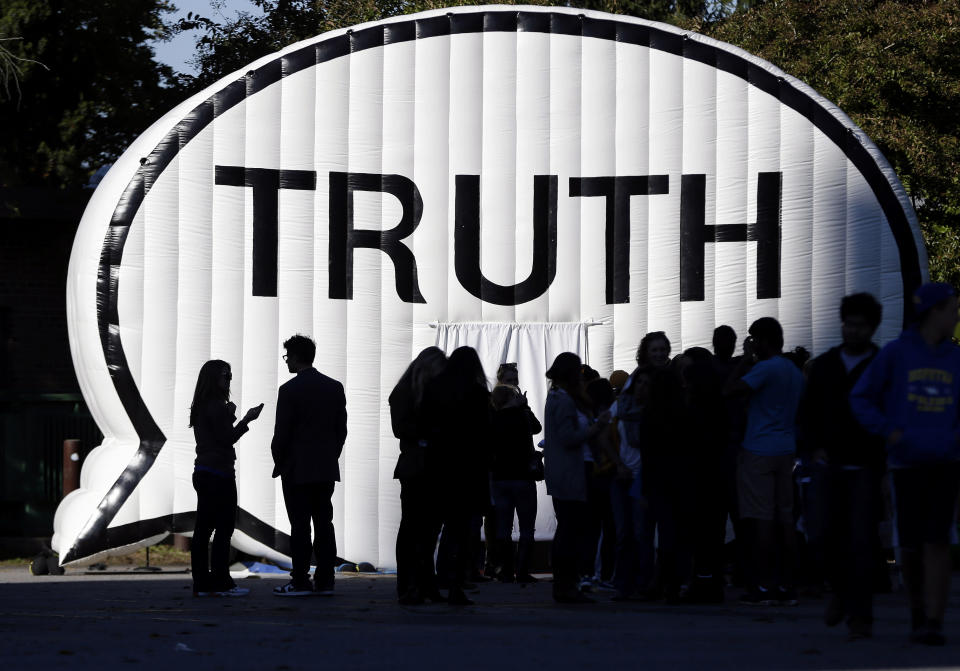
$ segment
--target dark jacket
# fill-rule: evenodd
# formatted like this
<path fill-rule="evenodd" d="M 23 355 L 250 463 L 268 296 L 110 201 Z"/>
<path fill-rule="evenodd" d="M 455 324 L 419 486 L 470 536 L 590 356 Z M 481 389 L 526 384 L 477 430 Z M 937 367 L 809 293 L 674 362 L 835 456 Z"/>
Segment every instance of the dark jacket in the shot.
<path fill-rule="evenodd" d="M 492 464 L 492 479 L 496 481 L 514 480 L 523 481 L 535 481 L 535 473 L 532 467 L 536 454 L 531 437 L 541 432 L 541 425 L 528 406 L 501 408 L 493 412 L 491 424 Z"/>
<path fill-rule="evenodd" d="M 690 421 L 685 415 L 685 401 L 682 386 L 679 377 L 671 367 L 665 367 L 654 372 L 651 382 L 650 398 L 645 409 L 641 432 L 640 447 L 642 462 L 641 477 L 644 491 L 668 493 L 683 475 L 682 461 L 685 456 L 682 437 L 685 422 Z"/>
<path fill-rule="evenodd" d="M 861 376 L 876 356 L 878 349 L 874 347 L 869 357 L 860 363 L 848 373 L 841 356 L 841 346 L 836 346 L 813 360 L 808 373 L 808 381 L 800 409 L 801 452 L 808 456 L 816 449 L 821 448 L 825 450 L 829 463 L 837 465 L 867 466 L 882 469 L 885 457 L 884 440 L 872 435 L 862 427 L 853 414 L 848 396 Z"/>
<path fill-rule="evenodd" d="M 477 384 L 465 389 L 451 389 L 443 374 L 431 381 L 426 387 L 421 410 L 421 420 L 427 429 L 427 447 L 425 459 L 426 475 L 440 488 L 442 504 L 468 508 L 477 513 L 490 505 L 489 486 L 490 451 L 489 442 L 490 418 L 489 391 Z"/>
<path fill-rule="evenodd" d="M 421 424 L 418 411 L 412 391 L 406 388 L 396 387 L 391 393 L 388 400 L 390 408 L 392 429 L 395 436 L 399 439 L 400 453 L 393 477 L 402 480 L 420 477 L 425 474 L 425 445 L 420 444 L 426 440 L 426 431 Z"/>
<path fill-rule="evenodd" d="M 691 470 L 696 474 L 698 480 L 719 480 L 717 475 L 723 467 L 729 430 L 727 409 L 722 394 L 723 382 L 711 362 L 693 364 L 686 370 L 686 385 L 680 431 L 682 448 L 681 466 L 684 471 Z"/>
<path fill-rule="evenodd" d="M 234 404 L 219 400 L 209 400 L 200 408 L 193 426 L 197 456 L 194 465 L 213 470 L 229 476 L 233 476 L 236 457 L 234 445 L 240 437 L 248 431 L 247 423 L 240 422 L 233 426 L 236 419 Z"/>
<path fill-rule="evenodd" d="M 303 370 L 279 388 L 275 430 L 271 448 L 275 464 L 273 477 L 280 475 L 298 484 L 341 480 L 338 461 L 347 435 L 347 419 L 345 395 L 342 384 L 311 367 Z"/>

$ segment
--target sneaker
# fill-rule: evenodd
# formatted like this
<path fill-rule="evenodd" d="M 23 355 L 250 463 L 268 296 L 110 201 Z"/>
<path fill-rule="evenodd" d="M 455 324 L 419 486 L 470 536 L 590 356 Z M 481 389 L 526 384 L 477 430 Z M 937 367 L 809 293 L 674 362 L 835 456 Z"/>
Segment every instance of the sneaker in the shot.
<path fill-rule="evenodd" d="M 796 591 L 794 588 L 780 586 L 777 588 L 776 599 L 777 605 L 792 607 L 798 605 L 798 601 Z"/>
<path fill-rule="evenodd" d="M 308 596 L 314 593 L 312 588 L 308 585 L 296 585 L 292 581 L 282 586 L 275 587 L 273 591 L 274 595 L 279 596 Z"/>
<path fill-rule="evenodd" d="M 320 596 L 334 596 L 334 584 L 325 585 L 321 585 L 317 584 L 314 588 L 314 593 Z"/>
<path fill-rule="evenodd" d="M 225 590 L 220 590 L 211 594 L 216 596 L 227 597 L 239 597 L 248 595 L 250 591 L 249 589 L 236 586 L 230 588 Z"/>
<path fill-rule="evenodd" d="M 577 586 L 579 592 L 584 593 L 589 593 L 595 591 L 595 587 L 593 579 L 589 577 L 585 577 L 580 580 Z"/>
<path fill-rule="evenodd" d="M 740 605 L 759 606 L 771 606 L 778 602 L 769 591 L 761 587 L 757 587 L 750 590 L 742 595 L 739 600 Z"/>
<path fill-rule="evenodd" d="M 203 590 L 193 589 L 193 597 L 206 597 L 213 596 L 215 593 L 207 590 Z"/>

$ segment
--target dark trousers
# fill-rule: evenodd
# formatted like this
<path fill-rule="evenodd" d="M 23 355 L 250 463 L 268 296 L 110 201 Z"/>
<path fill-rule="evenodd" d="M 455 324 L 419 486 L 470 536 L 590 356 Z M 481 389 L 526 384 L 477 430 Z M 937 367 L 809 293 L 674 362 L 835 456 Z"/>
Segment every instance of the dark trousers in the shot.
<path fill-rule="evenodd" d="M 719 502 L 723 501 L 725 484 L 717 479 L 716 472 L 702 472 L 697 475 L 696 499 L 697 503 L 689 522 L 693 532 L 692 537 L 694 579 L 707 580 L 720 587 L 724 586 L 724 556 L 726 532 L 727 508 Z"/>
<path fill-rule="evenodd" d="M 638 590 L 647 591 L 655 588 L 658 581 L 657 562 L 657 554 L 655 548 L 655 542 L 660 513 L 664 506 L 663 497 L 648 491 L 644 491 L 644 496 L 647 506 L 640 510 L 634 510 L 638 517 L 637 526 L 637 580 Z"/>
<path fill-rule="evenodd" d="M 437 551 L 436 574 L 441 584 L 455 591 L 462 590 L 463 586 L 474 567 L 471 551 L 471 539 L 472 525 L 477 517 L 472 514 L 467 506 L 448 497 L 444 497 L 447 502 L 442 513 L 442 530 Z"/>
<path fill-rule="evenodd" d="M 492 484 L 496 522 L 496 536 L 502 556 L 497 557 L 505 576 L 519 575 L 524 576 L 529 574 L 529 556 L 533 546 L 535 535 L 535 523 L 537 511 L 537 494 L 535 482 L 527 480 L 494 480 Z M 514 512 L 516 512 L 519 528 L 519 549 L 516 562 L 514 562 L 512 535 Z"/>
<path fill-rule="evenodd" d="M 491 506 L 483 517 L 483 532 L 485 543 L 483 569 L 484 575 L 489 576 L 493 575 L 501 560 L 497 555 L 497 531 L 499 524 L 497 520 L 497 512 L 495 507 Z"/>
<path fill-rule="evenodd" d="M 586 540 L 581 549 L 579 568 L 581 577 L 596 576 L 603 580 L 609 580 L 614 574 L 616 551 L 616 529 L 610 502 L 611 475 L 596 475 L 594 462 L 584 462 L 587 493 L 588 516 L 585 525 Z"/>
<path fill-rule="evenodd" d="M 734 539 L 731 544 L 732 556 L 726 556 L 727 549 L 725 544 L 725 558 L 730 560 L 732 584 L 742 587 L 748 586 L 749 560 L 749 554 L 748 550 L 752 541 L 748 537 L 748 529 L 749 525 L 742 522 L 739 513 L 739 504 L 736 473 L 737 469 L 737 455 L 740 449 L 739 441 L 734 444 L 728 445 L 720 471 L 722 482 L 721 504 L 725 521 L 728 515 L 734 532 Z M 724 539 L 726 536 L 726 530 L 724 522 Z"/>
<path fill-rule="evenodd" d="M 436 593 L 436 578 L 433 559 L 436 546 L 439 526 L 436 498 L 425 478 L 411 478 L 401 480 L 401 520 L 396 542 L 397 574 L 397 590 L 400 597 L 415 591 L 422 595 L 430 595 Z"/>
<path fill-rule="evenodd" d="M 826 473 L 827 521 L 825 555 L 828 580 L 847 615 L 872 623 L 873 603 L 873 585 L 876 574 L 876 558 L 880 541 L 878 530 L 881 507 L 881 474 L 874 470 L 844 470 L 838 466 L 830 466 Z"/>
<path fill-rule="evenodd" d="M 195 589 L 202 591 L 216 591 L 230 589 L 234 584 L 229 573 L 229 558 L 230 542 L 235 526 L 237 502 L 237 492 L 235 479 L 204 471 L 196 471 L 193 475 L 193 486 L 197 493 L 197 514 L 191 550 L 192 573 Z M 213 533 L 212 550 L 208 555 L 208 544 Z"/>
<path fill-rule="evenodd" d="M 615 479 L 610 488 L 611 505 L 616 529 L 616 572 L 614 578 L 614 586 L 619 594 L 628 595 L 647 588 L 648 584 L 639 585 L 640 567 L 640 549 L 643 530 L 642 524 L 644 504 L 642 500 L 628 495 L 634 483 L 633 479 Z"/>
<path fill-rule="evenodd" d="M 336 559 L 336 542 L 332 520 L 333 516 L 332 495 L 336 483 L 332 481 L 305 483 L 294 483 L 283 477 L 282 486 L 286 508 L 291 527 L 292 581 L 301 586 L 309 582 L 311 550 L 316 560 L 315 583 L 318 589 L 332 589 L 334 582 L 334 566 Z M 311 544 L 311 519 L 314 527 L 314 536 Z"/>
<path fill-rule="evenodd" d="M 589 511 L 587 503 L 582 501 L 561 500 L 553 497 L 553 502 L 557 523 L 551 549 L 553 574 L 554 578 L 553 589 L 554 593 L 566 593 L 576 589 L 579 581 L 579 561 L 583 544 L 587 541 L 587 530 Z"/>
<path fill-rule="evenodd" d="M 815 588 L 821 588 L 827 572 L 827 529 L 831 516 L 837 514 L 835 511 L 846 510 L 833 508 L 829 505 L 830 469 L 825 463 L 803 463 L 797 474 L 799 484 L 807 557 L 806 565 L 808 573 L 806 577 L 808 583 Z"/>

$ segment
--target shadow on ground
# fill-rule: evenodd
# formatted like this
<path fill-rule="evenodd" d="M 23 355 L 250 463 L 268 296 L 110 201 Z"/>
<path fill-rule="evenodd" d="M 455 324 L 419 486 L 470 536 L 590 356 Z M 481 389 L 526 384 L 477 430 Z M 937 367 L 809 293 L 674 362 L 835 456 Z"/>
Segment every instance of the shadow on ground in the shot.
<path fill-rule="evenodd" d="M 878 596 L 875 638 L 847 643 L 843 626 L 829 630 L 821 623 L 823 600 L 809 600 L 794 608 L 754 608 L 736 605 L 737 592 L 729 590 L 727 605 L 696 607 L 614 603 L 602 592 L 596 605 L 558 607 L 551 602 L 549 582 L 528 586 L 489 584 L 470 595 L 477 603 L 469 608 L 434 605 L 401 608 L 394 600 L 395 580 L 391 577 L 338 577 L 335 597 L 277 598 L 271 592 L 278 579 L 247 579 L 240 582 L 252 592 L 245 598 L 193 598 L 189 576 L 181 574 L 68 575 L 36 577 L 19 568 L 0 570 L 0 670 L 62 668 L 79 669 L 152 668 L 254 669 L 381 668 L 480 669 L 487 671 L 583 668 L 629 669 L 644 668 L 880 669 L 956 667 L 960 660 L 960 589 L 953 590 L 946 628 L 949 644 L 943 648 L 916 647 L 907 642 L 908 615 L 903 593 Z"/>

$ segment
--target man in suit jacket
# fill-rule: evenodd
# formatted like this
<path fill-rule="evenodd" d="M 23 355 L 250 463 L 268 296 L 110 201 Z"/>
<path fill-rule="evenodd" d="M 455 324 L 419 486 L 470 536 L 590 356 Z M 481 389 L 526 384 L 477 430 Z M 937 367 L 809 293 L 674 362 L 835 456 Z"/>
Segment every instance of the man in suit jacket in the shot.
<path fill-rule="evenodd" d="M 332 520 L 333 512 L 331 499 L 336 481 L 341 480 L 338 461 L 347 435 L 346 403 L 343 385 L 312 368 L 316 347 L 310 337 L 295 335 L 282 344 L 287 352 L 283 357 L 290 372 L 297 375 L 280 387 L 277 402 L 275 432 L 271 447 L 275 465 L 272 477 L 281 477 L 284 499 L 291 526 L 291 552 L 293 565 L 290 583 L 273 590 L 278 596 L 303 596 L 316 592 L 323 595 L 333 595 L 336 544 Z M 312 546 L 317 564 L 312 587 L 308 576 L 311 556 L 311 518 L 315 532 Z"/>

